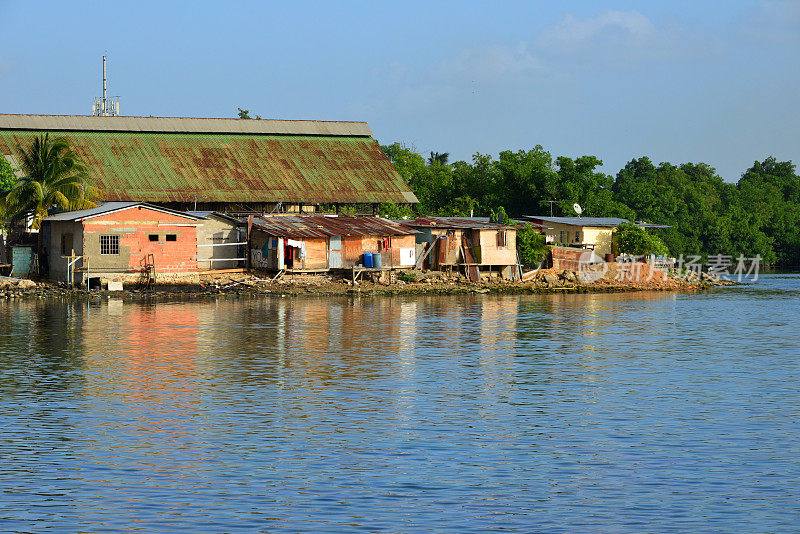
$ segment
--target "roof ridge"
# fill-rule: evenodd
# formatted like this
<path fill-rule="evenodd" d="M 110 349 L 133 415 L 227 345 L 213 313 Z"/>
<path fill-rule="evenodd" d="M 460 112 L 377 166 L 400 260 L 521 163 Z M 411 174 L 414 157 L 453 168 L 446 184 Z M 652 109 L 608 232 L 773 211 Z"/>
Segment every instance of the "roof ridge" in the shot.
<path fill-rule="evenodd" d="M 372 132 L 368 124 L 362 121 L 325 121 L 302 119 L 259 119 L 180 117 L 141 117 L 135 116 L 101 117 L 86 115 L 42 115 L 20 114 L 0 114 L 0 130 L 36 130 L 148 132 L 262 134 L 305 135 L 347 136 L 372 136 Z"/>

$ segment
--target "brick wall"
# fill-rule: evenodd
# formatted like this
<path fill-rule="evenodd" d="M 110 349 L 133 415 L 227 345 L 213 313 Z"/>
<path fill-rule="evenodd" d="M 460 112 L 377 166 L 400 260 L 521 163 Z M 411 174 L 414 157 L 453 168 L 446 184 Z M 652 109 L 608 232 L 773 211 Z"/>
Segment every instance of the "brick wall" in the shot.
<path fill-rule="evenodd" d="M 584 249 L 561 247 L 552 247 L 553 268 L 557 270 L 565 270 L 579 271 L 579 262 L 581 255 L 588 251 Z"/>
<path fill-rule="evenodd" d="M 138 207 L 107 214 L 84 221 L 84 250 L 89 259 L 89 269 L 101 271 L 122 270 L 141 270 L 148 255 L 152 254 L 157 273 L 182 272 L 198 271 L 196 222 L 191 219 L 142 207 Z M 115 235 L 119 237 L 119 254 L 113 255 L 101 254 L 100 239 L 104 235 Z M 157 240 L 151 242 L 150 235 L 157 236 Z M 167 241 L 168 236 L 175 236 L 174 240 Z"/>

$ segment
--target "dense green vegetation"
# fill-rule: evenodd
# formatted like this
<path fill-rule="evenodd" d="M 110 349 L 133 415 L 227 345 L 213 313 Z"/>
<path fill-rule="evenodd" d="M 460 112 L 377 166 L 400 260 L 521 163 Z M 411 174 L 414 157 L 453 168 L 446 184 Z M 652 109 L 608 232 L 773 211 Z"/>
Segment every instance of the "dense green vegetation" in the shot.
<path fill-rule="evenodd" d="M 10 189 L 16 184 L 17 180 L 10 164 L 4 157 L 0 157 L 0 193 L 1 193 Z"/>
<path fill-rule="evenodd" d="M 765 264 L 800 265 L 800 179 L 792 162 L 779 162 L 770 157 L 746 170 L 737 184 L 725 182 L 713 168 L 704 163 L 654 164 L 646 157 L 631 160 L 615 177 L 599 172 L 602 161 L 593 156 L 554 158 L 539 145 L 528 151 L 503 151 L 497 159 L 477 153 L 470 162 L 447 163 L 447 158 L 425 158 L 400 144 L 381 147 L 421 202 L 413 208 L 414 215 L 489 216 L 502 206 L 512 218 L 522 215 L 549 214 L 560 216 L 573 216 L 572 204 L 578 202 L 584 209 L 583 216 L 612 216 L 673 226 L 669 229 L 654 231 L 673 254 L 724 254 L 751 257 L 760 254 Z M 384 205 L 381 213 L 403 214 L 401 208 Z"/>

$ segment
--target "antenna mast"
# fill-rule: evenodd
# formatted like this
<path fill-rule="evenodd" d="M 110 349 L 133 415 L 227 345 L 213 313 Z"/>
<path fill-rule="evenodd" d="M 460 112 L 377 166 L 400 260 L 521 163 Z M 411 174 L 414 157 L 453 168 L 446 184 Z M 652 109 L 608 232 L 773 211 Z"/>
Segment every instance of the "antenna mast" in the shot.
<path fill-rule="evenodd" d="M 119 116 L 119 100 L 112 100 L 107 97 L 107 67 L 106 69 L 107 56 L 103 54 L 103 60 L 102 69 L 103 73 L 102 84 L 102 97 L 98 98 L 96 97 L 92 107 L 92 116 Z"/>

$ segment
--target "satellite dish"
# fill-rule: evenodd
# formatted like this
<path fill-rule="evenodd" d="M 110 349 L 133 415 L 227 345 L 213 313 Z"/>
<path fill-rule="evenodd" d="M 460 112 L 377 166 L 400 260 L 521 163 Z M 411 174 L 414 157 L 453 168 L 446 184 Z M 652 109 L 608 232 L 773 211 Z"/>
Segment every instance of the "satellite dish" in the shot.
<path fill-rule="evenodd" d="M 581 206 L 577 203 L 573 203 L 573 208 L 579 217 L 581 216 L 583 210 Z"/>

